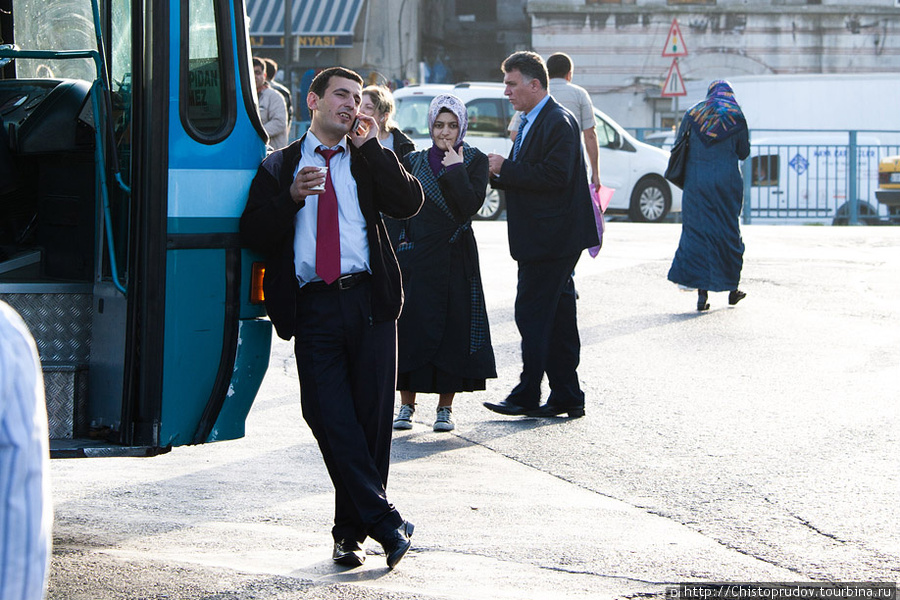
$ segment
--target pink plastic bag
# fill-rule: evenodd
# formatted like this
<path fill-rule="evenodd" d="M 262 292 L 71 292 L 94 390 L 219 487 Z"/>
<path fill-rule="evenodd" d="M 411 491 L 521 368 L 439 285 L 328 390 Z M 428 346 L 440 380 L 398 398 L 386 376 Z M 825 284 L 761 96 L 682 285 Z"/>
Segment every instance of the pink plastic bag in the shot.
<path fill-rule="evenodd" d="M 611 200 L 613 194 L 615 190 L 601 185 L 599 187 L 591 184 L 590 188 L 593 208 L 600 243 L 596 246 L 589 248 L 589 252 L 592 258 L 596 257 L 602 246 L 605 223 L 603 215 Z"/>

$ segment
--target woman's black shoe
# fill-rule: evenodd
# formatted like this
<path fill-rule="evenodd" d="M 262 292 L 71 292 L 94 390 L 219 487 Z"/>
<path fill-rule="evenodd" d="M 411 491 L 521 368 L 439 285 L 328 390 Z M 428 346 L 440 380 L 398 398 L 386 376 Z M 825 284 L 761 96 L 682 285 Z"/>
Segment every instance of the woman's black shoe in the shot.
<path fill-rule="evenodd" d="M 706 290 L 698 290 L 697 311 L 705 311 L 711 307 L 708 303 L 708 294 Z"/>
<path fill-rule="evenodd" d="M 746 297 L 746 293 L 742 291 L 735 289 L 729 293 L 728 301 L 729 305 L 735 305 L 741 300 Z"/>

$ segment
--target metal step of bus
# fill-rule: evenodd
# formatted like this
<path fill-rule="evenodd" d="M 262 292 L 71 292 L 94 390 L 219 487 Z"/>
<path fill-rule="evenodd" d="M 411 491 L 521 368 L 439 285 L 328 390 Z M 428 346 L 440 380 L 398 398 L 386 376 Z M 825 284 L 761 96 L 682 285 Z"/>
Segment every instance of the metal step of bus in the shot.
<path fill-rule="evenodd" d="M 92 312 L 92 296 L 90 284 L 39 283 L 35 284 L 3 284 L 0 288 L 0 298 L 18 312 L 30 330 L 35 340 L 43 369 L 50 435 L 50 439 L 71 439 L 87 433 L 88 376 L 91 352 Z"/>
<path fill-rule="evenodd" d="M 87 409 L 88 387 L 88 365 L 42 362 L 50 439 L 71 439 L 84 434 L 88 429 Z"/>

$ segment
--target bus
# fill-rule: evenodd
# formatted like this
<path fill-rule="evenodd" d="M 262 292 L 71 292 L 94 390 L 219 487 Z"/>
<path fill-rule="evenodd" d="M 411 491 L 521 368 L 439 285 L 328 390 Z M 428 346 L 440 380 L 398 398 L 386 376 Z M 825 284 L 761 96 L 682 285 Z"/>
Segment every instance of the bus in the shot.
<path fill-rule="evenodd" d="M 105 0 L 0 0 L 0 298 L 19 312 L 35 336 L 44 372 L 52 457 L 153 456 L 179 446 L 239 438 L 268 365 L 273 331 L 262 304 L 260 257 L 241 247 L 238 226 L 252 178 L 266 152 L 266 134 L 259 119 L 243 0 Z"/>

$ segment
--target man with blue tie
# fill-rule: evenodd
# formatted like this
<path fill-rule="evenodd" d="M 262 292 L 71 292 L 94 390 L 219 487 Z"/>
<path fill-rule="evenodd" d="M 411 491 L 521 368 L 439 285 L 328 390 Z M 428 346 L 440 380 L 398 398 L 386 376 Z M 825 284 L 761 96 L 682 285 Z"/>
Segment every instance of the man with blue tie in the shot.
<path fill-rule="evenodd" d="M 370 536 L 383 546 L 389 569 L 394 567 L 409 549 L 413 528 L 387 500 L 385 491 L 389 465 L 396 366 L 396 321 L 402 305 L 401 274 L 380 214 L 403 220 L 416 215 L 424 200 L 421 184 L 402 167 L 394 154 L 379 145 L 377 121 L 360 112 L 363 79 L 353 71 L 334 66 L 321 72 L 312 82 L 306 101 L 312 115 L 309 131 L 299 140 L 269 155 L 262 163 L 252 183 L 240 230 L 247 245 L 265 254 L 264 294 L 267 312 L 280 338 L 294 339 L 303 414 L 318 443 L 336 492 L 332 559 L 343 566 L 360 566 L 366 558 L 361 544 Z M 352 128 L 357 117 L 363 126 Z"/>
<path fill-rule="evenodd" d="M 584 416 L 584 394 L 580 387 L 576 371 L 580 358 L 580 341 L 577 325 L 573 271 L 582 251 L 599 243 L 591 202 L 580 129 L 573 116 L 548 94 L 548 74 L 543 60 L 534 52 L 516 52 L 503 62 L 505 93 L 515 110 L 523 114 L 510 157 L 493 154 L 488 155 L 492 186 L 506 191 L 509 250 L 518 264 L 518 282 L 515 306 L 515 320 L 522 339 L 522 371 L 519 383 L 502 402 L 484 404 L 489 410 L 505 415 L 548 417 L 566 414 L 570 417 Z M 545 405 L 540 405 L 541 383 L 546 372 L 551 392 Z"/>

